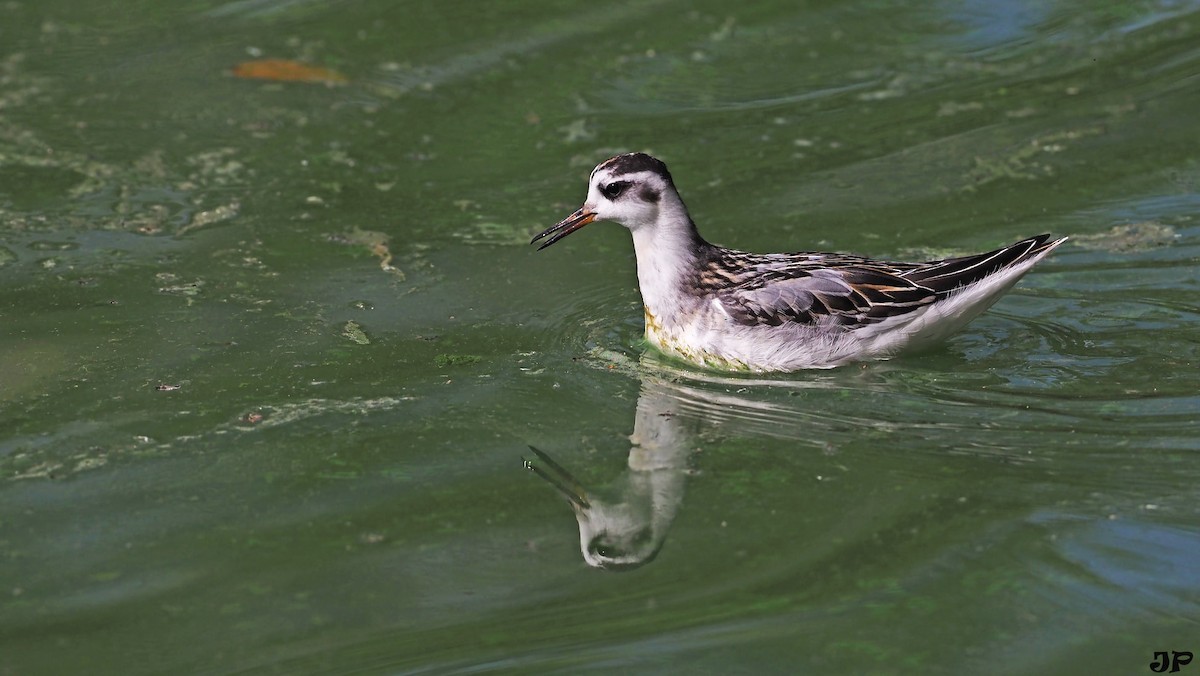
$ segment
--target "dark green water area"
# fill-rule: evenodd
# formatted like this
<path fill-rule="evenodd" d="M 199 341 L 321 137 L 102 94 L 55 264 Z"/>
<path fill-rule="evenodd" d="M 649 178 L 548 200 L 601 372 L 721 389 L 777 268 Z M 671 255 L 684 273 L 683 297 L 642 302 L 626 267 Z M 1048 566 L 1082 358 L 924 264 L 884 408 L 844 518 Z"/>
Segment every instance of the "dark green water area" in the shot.
<path fill-rule="evenodd" d="M 1157 652 L 1200 651 L 1200 4 L 1194 1 L 1070 2 L 426 2 L 263 0 L 99 3 L 61 0 L 0 0 L 0 674 L 808 673 L 815 674 L 1149 674 Z M 1071 238 L 992 309 L 934 351 L 868 364 L 770 377 L 703 372 L 646 348 L 630 238 L 622 227 L 600 223 L 539 254 L 528 239 L 578 207 L 595 163 L 633 149 L 664 158 L 705 237 L 747 251 L 827 250 L 912 260 L 979 252 L 1045 231 Z M 588 566 L 595 556 L 624 557 L 620 570 Z"/>

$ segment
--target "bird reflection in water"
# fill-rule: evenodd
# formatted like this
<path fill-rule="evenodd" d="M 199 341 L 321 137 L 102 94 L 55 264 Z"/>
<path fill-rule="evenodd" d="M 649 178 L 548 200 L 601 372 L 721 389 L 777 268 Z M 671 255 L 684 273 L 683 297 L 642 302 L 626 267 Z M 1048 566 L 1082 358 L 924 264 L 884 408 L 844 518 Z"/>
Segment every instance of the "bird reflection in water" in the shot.
<path fill-rule="evenodd" d="M 676 414 L 670 407 L 680 402 L 668 389 L 668 385 L 655 379 L 643 380 L 635 419 L 627 470 L 616 485 L 607 487 L 604 498 L 589 491 L 569 472 L 542 451 L 530 446 L 537 459 L 526 459 L 523 464 L 558 490 L 570 504 L 578 521 L 581 553 L 590 566 L 611 570 L 631 570 L 652 561 L 662 548 L 683 498 L 689 453 L 692 447 L 694 419 Z"/>

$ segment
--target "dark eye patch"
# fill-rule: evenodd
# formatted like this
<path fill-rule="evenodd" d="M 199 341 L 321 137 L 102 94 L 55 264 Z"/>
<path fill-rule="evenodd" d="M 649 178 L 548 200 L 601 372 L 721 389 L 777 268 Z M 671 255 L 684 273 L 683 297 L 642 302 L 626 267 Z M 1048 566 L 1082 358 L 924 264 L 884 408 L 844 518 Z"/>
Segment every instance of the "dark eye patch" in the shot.
<path fill-rule="evenodd" d="M 600 191 L 609 199 L 617 199 L 629 186 L 629 182 L 625 181 L 614 181 L 600 188 Z"/>

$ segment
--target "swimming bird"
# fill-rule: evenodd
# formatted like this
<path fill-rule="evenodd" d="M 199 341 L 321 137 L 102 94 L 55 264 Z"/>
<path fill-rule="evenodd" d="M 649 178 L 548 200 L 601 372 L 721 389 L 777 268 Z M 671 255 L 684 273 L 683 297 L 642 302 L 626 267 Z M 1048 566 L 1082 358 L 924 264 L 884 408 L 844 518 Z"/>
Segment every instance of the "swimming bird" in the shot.
<path fill-rule="evenodd" d="M 847 254 L 812 252 L 758 254 L 715 246 L 701 237 L 664 163 L 648 154 L 634 152 L 613 157 L 599 164 L 591 173 L 587 196 L 581 208 L 532 239 L 542 250 L 595 221 L 613 221 L 631 230 L 648 342 L 667 354 L 709 368 L 763 372 L 833 367 L 856 361 L 887 358 L 899 351 L 924 346 L 949 336 L 994 303 L 1037 263 L 1068 238 L 1041 234 L 983 254 L 914 263 L 881 261 Z"/>

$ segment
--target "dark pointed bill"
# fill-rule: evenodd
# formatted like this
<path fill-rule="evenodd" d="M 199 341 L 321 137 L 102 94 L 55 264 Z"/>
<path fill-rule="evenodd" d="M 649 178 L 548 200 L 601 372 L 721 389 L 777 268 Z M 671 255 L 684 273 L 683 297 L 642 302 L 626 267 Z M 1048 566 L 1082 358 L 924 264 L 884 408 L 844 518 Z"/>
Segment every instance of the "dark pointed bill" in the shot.
<path fill-rule="evenodd" d="M 538 463 L 523 458 L 524 466 L 549 483 L 561 493 L 575 509 L 590 509 L 590 504 L 587 499 L 586 492 L 582 485 L 564 468 L 558 464 L 546 454 L 533 446 L 529 446 L 530 450 L 536 455 L 541 464 L 545 464 L 551 471 L 543 470 Z"/>
<path fill-rule="evenodd" d="M 565 219 L 534 237 L 530 243 L 535 243 L 544 238 L 550 237 L 538 248 L 539 251 L 548 247 L 595 220 L 596 214 L 582 207 Z"/>

